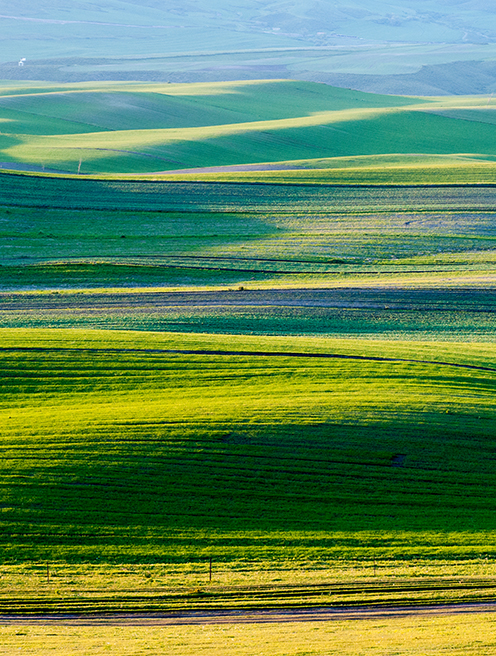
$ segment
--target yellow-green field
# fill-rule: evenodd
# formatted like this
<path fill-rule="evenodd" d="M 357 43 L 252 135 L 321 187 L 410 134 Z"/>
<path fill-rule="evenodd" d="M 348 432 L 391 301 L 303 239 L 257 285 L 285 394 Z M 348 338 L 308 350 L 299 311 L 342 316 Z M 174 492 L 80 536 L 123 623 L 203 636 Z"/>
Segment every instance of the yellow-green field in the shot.
<path fill-rule="evenodd" d="M 195 85 L 151 84 L 4 85 L 0 89 L 0 163 L 30 172 L 0 174 L 0 584 L 0 614 L 127 612 L 406 605 L 487 602 L 496 599 L 495 433 L 496 340 L 495 253 L 496 114 L 488 97 L 424 98 L 378 96 L 302 82 L 263 81 Z M 250 656 L 493 654 L 496 638 L 492 614 L 476 613 L 319 622 L 178 626 L 23 624 L 0 626 L 0 653 L 235 654 Z M 183 172 L 196 167 L 222 170 Z M 252 170 L 228 169 L 252 163 Z"/>
<path fill-rule="evenodd" d="M 494 425 L 495 343 L 436 343 L 153 333 L 142 332 L 6 329 L 2 331 L 2 416 L 3 464 L 2 551 L 6 562 L 205 563 L 210 557 L 235 569 L 250 561 L 260 569 L 333 563 L 343 560 L 435 562 L 494 558 L 492 440 Z"/>
<path fill-rule="evenodd" d="M 0 654 L 10 655 L 16 653 L 35 655 L 46 653 L 62 656 L 76 653 L 89 656 L 112 653 L 124 656 L 139 656 L 168 653 L 177 656 L 218 655 L 255 656 L 383 656 L 390 653 L 399 656 L 436 656 L 448 653 L 453 656 L 492 656 L 496 647 L 496 621 L 492 614 L 474 614 L 447 616 L 392 618 L 325 622 L 293 622 L 258 624 L 213 625 L 160 627 L 154 626 L 72 626 L 52 624 L 45 626 L 19 625 L 0 628 Z"/>

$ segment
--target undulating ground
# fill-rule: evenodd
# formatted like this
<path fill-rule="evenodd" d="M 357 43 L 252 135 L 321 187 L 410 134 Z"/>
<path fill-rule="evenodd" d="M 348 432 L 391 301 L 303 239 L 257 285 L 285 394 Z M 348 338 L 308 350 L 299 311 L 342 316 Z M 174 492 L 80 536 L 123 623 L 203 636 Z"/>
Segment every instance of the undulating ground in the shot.
<path fill-rule="evenodd" d="M 9 562 L 163 562 L 204 564 L 211 557 L 234 571 L 248 561 L 251 571 L 277 568 L 296 561 L 317 569 L 321 562 L 385 562 L 393 573 L 398 561 L 467 563 L 463 575 L 485 575 L 493 552 L 491 437 L 494 432 L 494 284 L 491 186 L 350 187 L 331 185 L 272 185 L 86 180 L 3 174 L 2 296 L 3 399 L 5 454 L 4 552 Z"/>
<path fill-rule="evenodd" d="M 4 82 L 0 87 L 0 162 L 3 168 L 25 168 L 29 170 L 70 172 L 82 174 L 141 173 L 256 164 L 258 169 L 284 168 L 284 175 L 275 173 L 275 181 L 294 180 L 295 172 L 287 169 L 306 169 L 306 175 L 298 182 L 381 182 L 385 183 L 490 182 L 494 181 L 495 135 L 496 118 L 492 96 L 467 96 L 432 98 L 377 95 L 300 81 L 263 81 L 190 84 L 103 83 L 67 84 L 34 83 L 30 85 Z M 258 181 L 270 179 L 258 172 Z"/>
<path fill-rule="evenodd" d="M 41 170 L 0 174 L 0 432 L 3 453 L 0 495 L 3 611 L 146 609 L 305 604 L 380 604 L 494 599 L 495 476 L 495 253 L 494 118 L 490 102 L 476 98 L 433 100 L 375 96 L 298 82 L 180 86 L 4 87 L 0 102 L 3 164 Z M 164 174 L 156 171 L 252 164 L 261 170 Z M 467 642 L 453 644 L 453 650 L 476 648 Z"/>

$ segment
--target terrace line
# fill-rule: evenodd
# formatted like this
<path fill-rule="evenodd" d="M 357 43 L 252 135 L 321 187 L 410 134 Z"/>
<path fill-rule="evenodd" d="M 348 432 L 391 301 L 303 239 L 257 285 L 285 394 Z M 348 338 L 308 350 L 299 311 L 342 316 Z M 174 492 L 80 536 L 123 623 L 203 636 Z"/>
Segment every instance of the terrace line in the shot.
<path fill-rule="evenodd" d="M 197 355 L 256 357 L 286 357 L 332 359 L 367 361 L 386 363 L 401 363 L 426 364 L 490 372 L 496 372 L 496 368 L 476 365 L 439 361 L 399 358 L 390 358 L 378 356 L 353 355 L 349 354 L 319 353 L 291 352 L 249 351 L 199 350 L 173 349 L 137 349 L 115 348 L 91 348 L 83 347 L 79 348 L 65 347 L 0 347 L 0 352 L 12 352 L 77 353 L 87 352 L 98 354 L 113 353 L 158 354 Z"/>

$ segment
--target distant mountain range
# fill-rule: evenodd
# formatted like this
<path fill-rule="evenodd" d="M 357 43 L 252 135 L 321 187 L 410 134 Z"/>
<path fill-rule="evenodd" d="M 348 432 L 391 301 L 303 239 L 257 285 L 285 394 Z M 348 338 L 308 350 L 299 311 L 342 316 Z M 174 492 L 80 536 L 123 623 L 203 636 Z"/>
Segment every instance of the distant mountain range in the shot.
<path fill-rule="evenodd" d="M 356 0 L 342 3 L 322 0 L 163 0 L 103 0 L 99 3 L 80 0 L 0 0 L 0 79 L 44 79 L 66 81 L 114 79 L 164 81 L 204 81 L 267 78 L 298 78 L 387 93 L 426 94 L 474 93 L 492 92 L 496 85 L 496 5 L 484 0 L 408 0 Z"/>

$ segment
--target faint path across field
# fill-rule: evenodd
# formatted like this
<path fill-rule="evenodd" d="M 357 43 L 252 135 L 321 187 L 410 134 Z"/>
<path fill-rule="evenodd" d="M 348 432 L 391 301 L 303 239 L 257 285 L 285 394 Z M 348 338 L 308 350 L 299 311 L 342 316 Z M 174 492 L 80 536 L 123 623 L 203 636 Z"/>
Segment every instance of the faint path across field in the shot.
<path fill-rule="evenodd" d="M 243 171 L 261 172 L 266 171 L 303 170 L 308 170 L 308 167 L 299 166 L 280 163 L 264 163 L 260 164 L 229 165 L 225 166 L 184 169 L 160 171 L 150 173 L 150 175 L 165 175 L 207 173 L 217 173 Z M 74 174 L 74 172 L 65 171 L 43 167 L 38 165 L 24 163 L 6 162 L 0 162 L 0 169 L 30 172 L 61 173 L 66 173 Z M 130 174 L 121 174 L 125 177 Z M 131 152 L 129 151 L 117 151 L 120 152 Z M 144 153 L 134 153 L 142 155 Z"/>
<path fill-rule="evenodd" d="M 225 166 L 209 167 L 173 170 L 161 171 L 157 173 L 161 175 L 170 174 L 185 174 L 208 173 L 217 173 L 243 171 L 250 171 L 254 172 L 269 171 L 300 170 L 310 170 L 310 167 L 298 166 L 293 164 L 279 163 L 261 163 L 257 164 L 227 165 Z"/>
<path fill-rule="evenodd" d="M 25 625 L 121 626 L 153 626 L 264 623 L 308 622 L 323 621 L 364 620 L 413 616 L 418 617 L 475 613 L 496 613 L 496 602 L 482 603 L 448 605 L 346 608 L 328 607 L 266 610 L 234 610 L 188 611 L 169 613 L 101 613 L 88 615 L 66 614 L 34 615 L 0 615 L 0 626 L 13 625 Z"/>

